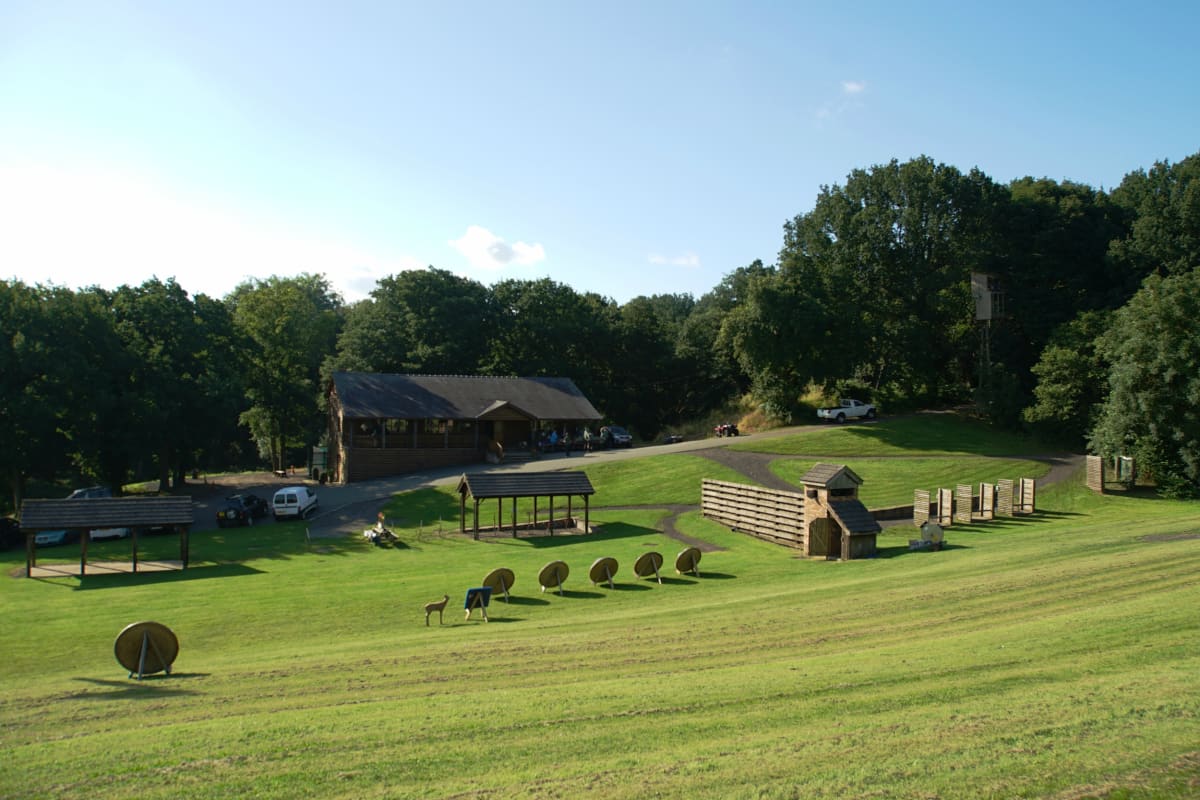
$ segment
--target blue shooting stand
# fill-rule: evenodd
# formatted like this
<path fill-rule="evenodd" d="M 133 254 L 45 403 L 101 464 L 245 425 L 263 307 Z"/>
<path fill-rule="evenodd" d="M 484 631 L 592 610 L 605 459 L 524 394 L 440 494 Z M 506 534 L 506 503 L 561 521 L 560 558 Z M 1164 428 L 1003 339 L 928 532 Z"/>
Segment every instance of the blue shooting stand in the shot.
<path fill-rule="evenodd" d="M 478 608 L 480 609 L 485 623 L 488 622 L 487 608 L 490 603 L 490 599 L 492 591 L 491 587 L 476 587 L 467 590 L 464 605 L 466 612 L 466 619 L 470 619 L 473 609 Z"/>

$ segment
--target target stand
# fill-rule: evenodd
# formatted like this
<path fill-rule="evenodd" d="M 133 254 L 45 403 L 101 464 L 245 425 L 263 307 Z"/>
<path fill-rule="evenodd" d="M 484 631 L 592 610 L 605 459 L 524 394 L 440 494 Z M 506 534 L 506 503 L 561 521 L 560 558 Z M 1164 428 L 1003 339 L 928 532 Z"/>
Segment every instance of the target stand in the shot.
<path fill-rule="evenodd" d="M 127 625 L 118 635 L 114 644 L 114 653 L 118 662 L 129 671 L 129 678 L 137 677 L 140 681 L 144 676 L 160 672 L 171 673 L 171 666 L 178 654 L 179 646 L 176 636 L 167 626 L 151 621 L 145 621 Z"/>

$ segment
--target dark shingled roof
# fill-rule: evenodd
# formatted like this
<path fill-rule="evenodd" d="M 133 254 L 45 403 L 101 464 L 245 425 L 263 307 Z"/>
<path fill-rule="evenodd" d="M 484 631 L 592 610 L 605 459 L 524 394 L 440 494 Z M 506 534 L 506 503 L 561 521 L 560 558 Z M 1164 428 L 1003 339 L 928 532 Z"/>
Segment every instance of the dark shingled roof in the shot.
<path fill-rule="evenodd" d="M 476 499 L 544 496 L 591 495 L 596 493 L 585 472 L 565 472 L 527 473 L 487 473 L 463 475 L 458 485 L 458 493 L 468 494 Z"/>
<path fill-rule="evenodd" d="M 135 528 L 174 525 L 191 525 L 193 521 L 193 500 L 187 497 L 150 497 L 144 498 L 33 499 L 27 499 L 22 502 L 20 521 L 21 529 L 26 531 L 103 529 L 125 527 Z"/>
<path fill-rule="evenodd" d="M 847 466 L 827 463 L 817 463 L 799 479 L 803 485 L 827 486 L 839 473 L 843 473 L 857 484 L 862 485 L 862 479 Z"/>
<path fill-rule="evenodd" d="M 866 507 L 858 499 L 834 500 L 827 505 L 831 513 L 845 531 L 853 534 L 879 533 L 882 529 L 878 522 Z"/>
<path fill-rule="evenodd" d="M 333 375 L 334 388 L 345 417 L 363 419 L 443 419 L 472 420 L 505 404 L 539 420 L 598 420 L 602 417 L 570 379 L 557 377 L 528 378 L 479 376 L 436 376 L 349 372 L 338 372 Z"/>

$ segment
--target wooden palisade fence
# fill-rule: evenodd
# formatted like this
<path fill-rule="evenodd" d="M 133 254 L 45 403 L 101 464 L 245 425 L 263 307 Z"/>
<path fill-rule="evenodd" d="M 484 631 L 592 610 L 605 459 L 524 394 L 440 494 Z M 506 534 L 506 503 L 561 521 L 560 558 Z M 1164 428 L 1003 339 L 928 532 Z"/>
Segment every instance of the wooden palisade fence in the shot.
<path fill-rule="evenodd" d="M 804 522 L 804 494 L 782 491 L 704 478 L 702 482 L 702 514 L 738 532 L 748 533 L 762 539 L 804 550 L 806 533 Z"/>

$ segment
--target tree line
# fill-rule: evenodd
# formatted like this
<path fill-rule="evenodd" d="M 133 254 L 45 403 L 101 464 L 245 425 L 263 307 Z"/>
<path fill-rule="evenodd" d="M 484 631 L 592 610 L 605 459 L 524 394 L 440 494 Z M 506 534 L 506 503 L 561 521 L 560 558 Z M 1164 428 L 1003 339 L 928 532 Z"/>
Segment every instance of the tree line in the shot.
<path fill-rule="evenodd" d="M 703 416 L 745 395 L 774 420 L 806 419 L 814 396 L 853 392 L 890 410 L 971 402 L 999 425 L 1031 427 L 1076 449 L 1135 456 L 1170 494 L 1193 494 L 1200 483 L 1200 308 L 1200 154 L 1132 172 L 1112 191 L 1042 177 L 998 183 L 975 168 L 967 173 L 925 157 L 853 171 L 842 185 L 822 186 L 812 210 L 786 222 L 776 264 L 754 261 L 729 273 L 708 293 L 640 296 L 623 303 L 550 280 L 503 280 L 490 286 L 432 267 L 380 279 L 368 299 L 347 305 L 322 275 L 250 280 L 220 299 L 190 294 L 172 279 L 104 290 L 0 282 L 0 465 L 15 504 L 29 482 L 95 478 L 116 487 L 134 478 L 156 477 L 163 489 L 195 470 L 284 462 L 290 451 L 319 443 L 325 431 L 324 389 L 333 370 L 570 377 L 606 417 L 650 438 L 666 427 Z M 989 274 L 1004 297 L 1003 314 L 987 324 L 976 320 L 970 275 Z"/>

